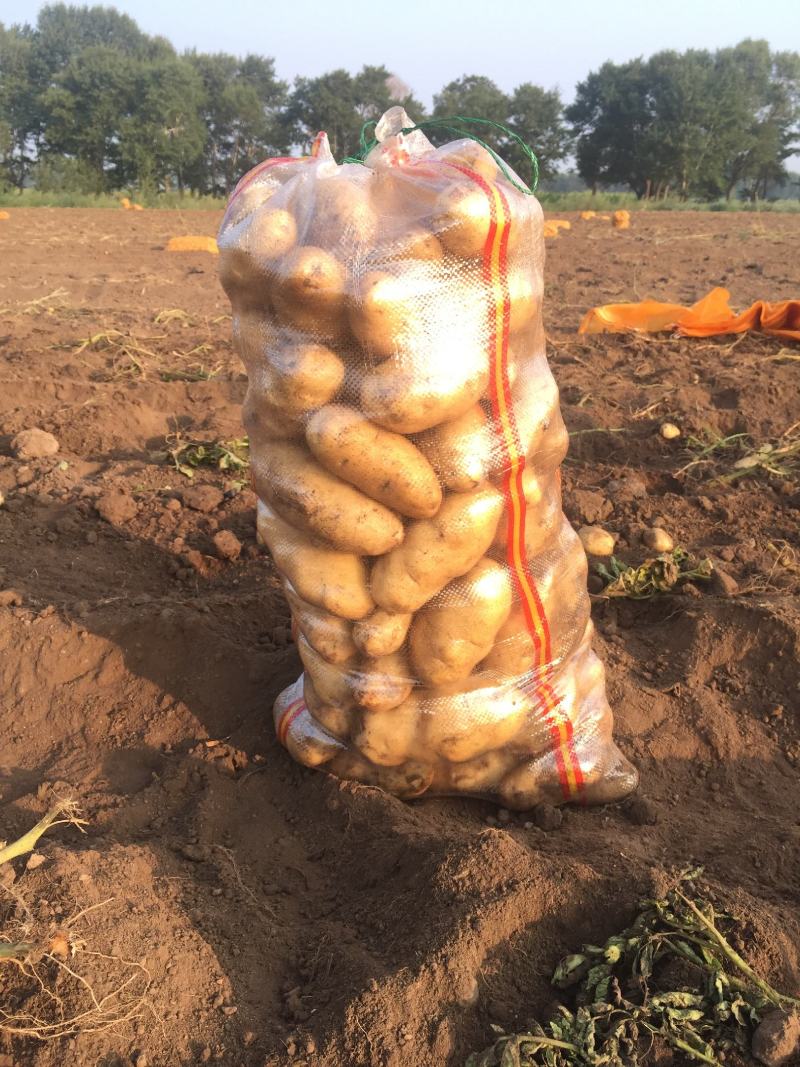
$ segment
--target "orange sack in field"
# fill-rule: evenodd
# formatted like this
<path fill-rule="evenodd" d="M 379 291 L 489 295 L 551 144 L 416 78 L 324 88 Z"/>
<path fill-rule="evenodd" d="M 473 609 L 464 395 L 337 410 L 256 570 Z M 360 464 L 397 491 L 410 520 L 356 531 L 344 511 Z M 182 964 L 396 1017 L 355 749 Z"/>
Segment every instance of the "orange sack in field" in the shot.
<path fill-rule="evenodd" d="M 649 333 L 673 329 L 686 336 L 708 336 L 756 330 L 786 339 L 800 341 L 800 299 L 772 303 L 757 301 L 749 308 L 737 315 L 729 308 L 730 292 L 718 286 L 691 307 L 650 300 L 626 304 L 612 304 L 596 307 L 587 312 L 579 328 L 579 333 L 623 332 L 628 329 Z"/>
<path fill-rule="evenodd" d="M 612 220 L 612 224 L 615 229 L 626 229 L 630 228 L 630 212 L 626 210 L 618 210 L 613 213 Z"/>
<path fill-rule="evenodd" d="M 166 247 L 167 252 L 190 252 L 201 251 L 213 254 L 218 254 L 218 248 L 215 238 L 207 236 L 178 236 L 170 239 Z"/>
<path fill-rule="evenodd" d="M 545 238 L 558 237 L 560 229 L 571 230 L 571 223 L 567 220 L 557 219 L 555 220 L 548 220 L 544 222 L 544 234 Z"/>

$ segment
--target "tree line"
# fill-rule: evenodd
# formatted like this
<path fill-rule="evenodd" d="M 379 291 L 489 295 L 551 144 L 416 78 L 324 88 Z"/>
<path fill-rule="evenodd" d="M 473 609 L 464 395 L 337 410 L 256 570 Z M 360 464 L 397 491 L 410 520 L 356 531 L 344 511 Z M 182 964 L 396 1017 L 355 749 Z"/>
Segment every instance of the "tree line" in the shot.
<path fill-rule="evenodd" d="M 398 102 L 418 121 L 429 116 L 410 88 L 381 65 L 366 65 L 356 75 L 339 68 L 315 78 L 297 77 L 291 86 L 277 77 L 273 59 L 253 54 L 240 58 L 223 53 L 177 52 L 166 39 L 145 34 L 131 18 L 109 7 L 80 7 L 56 4 L 41 8 L 35 24 L 0 26 L 0 186 L 99 193 L 123 189 L 225 195 L 245 171 L 267 156 L 307 149 L 319 129 L 327 130 L 337 160 L 358 153 L 361 127 Z M 721 50 L 664 51 L 623 64 L 607 62 L 577 85 L 574 102 L 565 108 L 558 92 L 528 82 L 505 94 L 489 77 L 469 74 L 444 86 L 434 98 L 432 117 L 476 116 L 505 126 L 535 150 L 543 178 L 552 177 L 570 160 L 590 188 L 631 188 L 639 197 L 728 198 L 738 193 L 754 198 L 787 179 L 786 160 L 797 150 L 800 137 L 800 53 L 772 51 L 766 42 L 749 40 Z M 517 141 L 490 125 L 475 131 L 527 178 L 529 164 Z M 432 140 L 449 140 L 450 133 L 432 131 Z"/>

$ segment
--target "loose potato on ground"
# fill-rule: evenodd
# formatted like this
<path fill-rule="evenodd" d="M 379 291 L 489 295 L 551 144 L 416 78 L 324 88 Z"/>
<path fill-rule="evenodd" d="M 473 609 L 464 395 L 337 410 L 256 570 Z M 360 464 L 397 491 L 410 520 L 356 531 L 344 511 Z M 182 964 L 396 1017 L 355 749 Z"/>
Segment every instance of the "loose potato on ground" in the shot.
<path fill-rule="evenodd" d="M 434 209 L 433 228 L 446 250 L 463 259 L 469 259 L 482 254 L 488 238 L 492 221 L 492 199 L 476 182 L 465 176 L 444 189 L 438 198 Z"/>
<path fill-rule="evenodd" d="M 302 676 L 303 682 L 303 695 L 307 706 L 314 717 L 331 735 L 341 741 L 347 741 L 352 732 L 355 713 L 348 708 L 325 702 L 320 698 L 315 689 L 311 678 L 304 672 Z"/>
<path fill-rule="evenodd" d="M 371 198 L 372 172 L 360 166 L 357 178 L 345 170 L 329 177 L 322 178 L 315 183 L 313 212 L 307 237 L 308 243 L 336 251 L 342 246 L 349 255 L 353 249 L 365 248 L 374 243 L 379 220 Z"/>
<path fill-rule="evenodd" d="M 458 492 L 467 491 L 481 484 L 486 478 L 492 466 L 493 446 L 490 423 L 483 409 L 479 404 L 475 404 L 460 416 L 438 425 L 418 435 L 415 440 L 416 445 L 429 462 L 445 489 Z"/>
<path fill-rule="evenodd" d="M 423 367 L 406 367 L 389 359 L 363 378 L 360 393 L 360 408 L 369 419 L 390 430 L 404 434 L 418 433 L 458 417 L 475 405 L 485 391 L 489 380 L 488 361 L 480 354 L 479 360 L 474 352 L 468 361 L 446 370 L 442 367 L 427 370 Z"/>
<path fill-rule="evenodd" d="M 500 749 L 510 741 L 519 730 L 531 705 L 526 694 L 512 685 L 504 684 L 488 684 L 485 676 L 471 678 L 457 685 L 430 691 L 421 704 L 422 719 L 424 727 L 424 741 L 438 756 L 456 763 L 472 760 L 492 750 Z"/>
<path fill-rule="evenodd" d="M 354 659 L 358 651 L 352 636 L 352 623 L 303 600 L 289 581 L 284 579 L 283 585 L 285 594 L 299 631 L 322 657 L 332 664 L 344 664 Z"/>
<path fill-rule="evenodd" d="M 355 701 L 360 708 L 376 711 L 382 711 L 395 708 L 410 696 L 414 683 L 405 656 L 399 652 L 382 657 L 368 660 L 357 667 L 351 668 L 349 682 Z"/>
<path fill-rule="evenodd" d="M 406 438 L 375 425 L 354 409 L 341 405 L 331 405 L 321 408 L 310 420 L 306 429 L 306 440 L 313 454 L 327 470 L 355 486 L 373 499 L 410 518 L 428 518 L 435 515 L 441 503 L 441 489 L 433 469 L 418 449 Z"/>
<path fill-rule="evenodd" d="M 328 472 L 315 461 L 305 449 L 292 443 L 275 441 L 255 458 L 252 467 L 257 494 L 272 504 L 279 514 L 294 526 L 322 539 L 341 550 L 371 556 L 386 553 L 401 543 L 404 535 L 403 524 L 397 515 Z"/>
<path fill-rule="evenodd" d="M 492 648 L 497 632 L 508 617 L 512 602 L 511 582 L 506 568 L 491 560 L 484 558 L 464 576 L 448 584 L 437 597 L 418 612 L 412 624 L 409 637 L 411 667 L 424 684 L 434 687 L 444 686 L 466 678 Z"/>
<path fill-rule="evenodd" d="M 360 725 L 353 733 L 353 743 L 360 753 L 373 763 L 380 766 L 399 766 L 413 756 L 419 748 L 420 735 L 419 712 L 419 698 L 413 693 L 407 700 L 390 710 L 378 711 L 365 711 L 359 715 Z"/>
<path fill-rule="evenodd" d="M 275 279 L 271 293 L 275 312 L 282 323 L 305 331 L 313 336 L 329 338 L 338 336 L 345 332 L 344 306 L 345 300 L 345 278 L 344 269 L 337 259 L 324 250 L 313 246 L 302 246 L 296 248 L 276 265 Z"/>
<path fill-rule="evenodd" d="M 352 635 L 353 641 L 362 653 L 370 657 L 379 657 L 388 655 L 399 650 L 404 643 L 413 617 L 411 613 L 396 613 L 378 609 L 353 626 Z"/>
<path fill-rule="evenodd" d="M 502 497 L 493 487 L 485 486 L 467 493 L 451 494 L 445 498 L 437 515 L 433 519 L 415 521 L 408 526 L 403 544 L 375 562 L 372 572 L 372 593 L 379 607 L 389 612 L 415 612 L 449 582 L 470 570 L 485 553 L 493 540 L 503 503 Z"/>
<path fill-rule="evenodd" d="M 285 522 L 269 505 L 259 500 L 257 511 L 257 527 L 259 538 L 268 548 L 279 572 L 287 578 L 303 599 L 345 619 L 356 620 L 369 615 L 376 607 L 369 588 L 368 574 L 364 561 L 354 554 L 317 545 L 306 535 Z"/>

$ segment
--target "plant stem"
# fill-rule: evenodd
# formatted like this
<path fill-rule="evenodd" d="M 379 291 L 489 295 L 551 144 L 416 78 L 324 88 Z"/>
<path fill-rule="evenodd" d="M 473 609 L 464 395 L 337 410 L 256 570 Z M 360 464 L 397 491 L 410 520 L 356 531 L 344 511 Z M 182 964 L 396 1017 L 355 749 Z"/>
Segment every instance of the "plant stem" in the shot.
<path fill-rule="evenodd" d="M 668 1039 L 671 1044 L 693 1058 L 698 1059 L 709 1064 L 714 1065 L 714 1067 L 720 1067 L 719 1061 L 700 1052 L 687 1043 L 670 1033 Z"/>
<path fill-rule="evenodd" d="M 676 889 L 676 894 L 693 913 L 717 943 L 724 953 L 750 980 L 768 999 L 777 1004 L 786 1003 L 800 1006 L 800 1000 L 780 993 L 759 977 L 741 956 L 732 948 L 724 937 L 693 902 Z"/>
<path fill-rule="evenodd" d="M 0 864 L 5 863 L 19 856 L 33 851 L 40 837 L 52 826 L 60 822 L 81 826 L 81 821 L 74 816 L 75 807 L 72 801 L 61 800 L 50 809 L 45 815 L 33 828 L 16 840 L 0 849 Z M 67 815 L 67 818 L 59 819 L 61 815 Z"/>

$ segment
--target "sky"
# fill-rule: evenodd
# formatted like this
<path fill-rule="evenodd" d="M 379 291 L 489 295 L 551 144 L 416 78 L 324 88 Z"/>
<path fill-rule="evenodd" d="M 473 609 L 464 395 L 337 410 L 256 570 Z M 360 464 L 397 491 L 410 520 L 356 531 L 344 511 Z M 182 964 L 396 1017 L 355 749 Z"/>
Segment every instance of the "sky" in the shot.
<path fill-rule="evenodd" d="M 575 84 L 607 59 L 618 62 L 663 49 L 714 48 L 732 45 L 747 37 L 765 38 L 776 49 L 800 50 L 800 5 L 797 0 L 666 0 L 551 0 L 546 4 L 529 0 L 254 0 L 118 0 L 112 5 L 132 16 L 144 32 L 166 36 L 179 50 L 224 51 L 239 55 L 253 52 L 275 58 L 278 76 L 290 82 L 296 75 L 313 76 L 341 66 L 353 72 L 365 64 L 383 65 L 403 79 L 422 102 L 430 106 L 435 91 L 462 74 L 483 74 L 493 79 L 506 93 L 525 81 L 560 90 L 566 103 L 572 98 Z M 27 0 L 0 0 L 0 19 L 5 23 L 34 22 L 41 4 Z"/>

